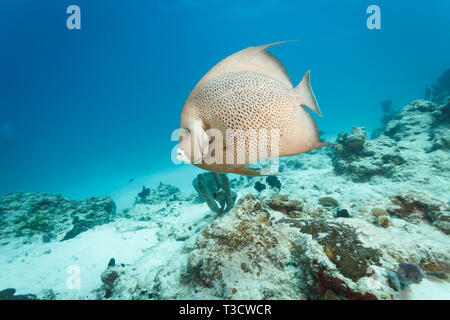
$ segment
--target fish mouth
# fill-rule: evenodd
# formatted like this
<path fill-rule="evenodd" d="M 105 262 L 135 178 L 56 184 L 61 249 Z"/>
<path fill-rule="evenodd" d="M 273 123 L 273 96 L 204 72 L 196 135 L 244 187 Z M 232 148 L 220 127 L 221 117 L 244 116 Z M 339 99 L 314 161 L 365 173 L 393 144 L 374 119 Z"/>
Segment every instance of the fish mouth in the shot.
<path fill-rule="evenodd" d="M 176 159 L 177 159 L 187 164 L 199 164 L 203 163 L 204 160 L 211 158 L 208 156 L 203 156 L 199 158 L 192 161 L 188 158 L 183 150 L 179 148 L 177 148 L 177 152 Z"/>
<path fill-rule="evenodd" d="M 176 159 L 177 159 L 188 164 L 190 164 L 192 163 L 189 158 L 188 158 L 183 150 L 179 148 L 177 148 L 177 152 Z"/>

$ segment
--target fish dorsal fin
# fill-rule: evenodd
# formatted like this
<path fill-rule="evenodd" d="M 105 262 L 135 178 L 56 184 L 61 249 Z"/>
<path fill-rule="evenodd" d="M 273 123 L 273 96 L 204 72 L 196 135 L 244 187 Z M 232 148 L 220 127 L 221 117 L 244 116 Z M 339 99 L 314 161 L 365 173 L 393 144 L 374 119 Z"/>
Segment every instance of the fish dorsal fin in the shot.
<path fill-rule="evenodd" d="M 267 48 L 280 43 L 288 42 L 290 41 L 284 41 L 255 47 L 249 47 L 238 52 L 224 59 L 217 64 L 210 70 L 204 76 L 199 82 L 197 86 L 206 81 L 226 73 L 235 72 L 255 72 L 279 81 L 287 85 L 292 88 L 292 83 L 284 65 L 280 61 L 280 60 L 267 51 Z"/>

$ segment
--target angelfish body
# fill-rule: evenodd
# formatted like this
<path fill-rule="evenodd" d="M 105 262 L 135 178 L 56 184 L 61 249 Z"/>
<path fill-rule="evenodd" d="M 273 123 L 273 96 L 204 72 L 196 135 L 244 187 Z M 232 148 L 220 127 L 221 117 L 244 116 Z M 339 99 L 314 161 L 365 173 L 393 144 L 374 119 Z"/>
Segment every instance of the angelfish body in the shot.
<path fill-rule="evenodd" d="M 299 85 L 294 88 L 284 67 L 279 60 L 270 54 L 266 49 L 273 44 L 256 47 L 249 47 L 230 56 L 219 63 L 204 76 L 191 93 L 183 108 L 181 116 L 181 127 L 189 132 L 190 136 L 180 139 L 180 149 L 188 151 L 186 155 L 192 163 L 201 156 L 196 150 L 214 149 L 213 143 L 207 133 L 208 128 L 219 129 L 225 137 L 226 130 L 230 129 L 244 133 L 253 130 L 265 129 L 268 133 L 275 129 L 279 133 L 278 156 L 287 156 L 307 152 L 328 144 L 320 140 L 316 123 L 310 114 L 301 106 L 307 106 L 319 115 L 321 114 L 318 104 L 310 86 L 310 75 L 309 70 Z M 250 159 L 262 160 L 256 148 L 252 147 L 247 140 L 242 151 L 238 144 L 234 144 L 235 162 L 239 152 L 246 152 L 245 163 L 226 163 L 226 143 L 224 147 L 222 163 L 207 163 L 203 161 L 194 164 L 209 171 L 228 172 L 247 175 L 260 175 L 259 171 L 246 167 L 252 163 Z M 270 146 L 271 141 L 270 134 L 267 141 Z"/>

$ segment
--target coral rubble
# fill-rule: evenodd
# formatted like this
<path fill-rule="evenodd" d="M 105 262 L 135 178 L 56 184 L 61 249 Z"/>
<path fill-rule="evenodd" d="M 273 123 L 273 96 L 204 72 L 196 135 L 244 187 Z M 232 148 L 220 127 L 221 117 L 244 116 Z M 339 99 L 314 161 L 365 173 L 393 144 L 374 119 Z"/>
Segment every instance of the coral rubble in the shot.
<path fill-rule="evenodd" d="M 426 96 L 425 98 L 432 101 L 439 103 L 441 103 L 450 96 L 450 69 L 447 69 L 438 79 L 436 83 L 432 85 L 431 89 L 427 86 Z"/>
<path fill-rule="evenodd" d="M 136 204 L 155 204 L 162 203 L 168 201 L 186 201 L 189 197 L 181 192 L 181 190 L 175 186 L 161 182 L 160 182 L 156 189 L 151 189 L 144 186 L 141 192 L 136 196 L 135 201 Z"/>
<path fill-rule="evenodd" d="M 24 237 L 28 242 L 33 239 L 39 239 L 44 242 L 66 240 L 74 237 L 90 228 L 107 223 L 112 219 L 116 209 L 114 201 L 108 197 L 94 197 L 81 201 L 72 200 L 63 198 L 59 195 L 48 194 L 44 193 L 14 193 L 6 195 L 0 199 L 0 239 L 6 239 L 10 237 Z"/>
<path fill-rule="evenodd" d="M 387 209 L 390 214 L 413 223 L 420 223 L 424 221 L 427 221 L 446 234 L 450 234 L 450 208 L 446 203 L 432 197 L 426 192 L 422 191 L 422 192 L 411 190 L 391 197 L 393 205 Z"/>
<path fill-rule="evenodd" d="M 413 263 L 445 260 L 449 258 L 448 244 L 442 247 L 439 241 L 429 242 L 420 251 L 412 244 L 407 247 L 399 248 L 397 242 L 399 237 L 407 235 L 407 230 L 393 237 L 385 229 L 376 227 L 357 219 L 336 220 L 332 218 L 292 218 L 277 210 L 273 210 L 253 196 L 247 196 L 241 199 L 236 207 L 228 214 L 217 219 L 205 228 L 191 247 L 188 256 L 176 271 L 173 266 L 166 266 L 157 276 L 155 280 L 154 294 L 159 298 L 185 297 L 233 299 L 311 299 L 335 297 L 342 299 L 391 299 L 399 294 L 389 284 L 387 273 L 396 268 L 396 261 L 409 261 Z"/>
<path fill-rule="evenodd" d="M 354 127 L 350 133 L 343 133 L 339 135 L 336 142 L 341 144 L 333 149 L 332 162 L 336 174 L 344 175 L 356 182 L 370 181 L 374 177 L 379 176 L 399 180 L 411 179 L 411 177 L 417 176 L 417 169 L 421 168 L 423 175 L 431 176 L 443 168 L 448 167 L 450 161 L 444 152 L 448 152 L 450 144 L 450 119 L 449 115 L 450 101 L 437 106 L 431 101 L 418 100 L 412 102 L 406 106 L 392 119 L 386 125 L 382 134 L 375 139 L 366 142 L 366 134 L 363 127 Z"/>
<path fill-rule="evenodd" d="M 400 165 L 405 162 L 401 155 L 400 150 L 394 141 L 385 136 L 382 136 L 374 140 L 366 141 L 366 133 L 363 127 L 354 127 L 350 133 L 340 134 L 336 140 L 340 145 L 335 147 L 332 162 L 336 173 L 346 175 L 354 181 L 359 182 L 367 181 L 374 176 L 379 176 L 390 177 L 396 166 Z"/>

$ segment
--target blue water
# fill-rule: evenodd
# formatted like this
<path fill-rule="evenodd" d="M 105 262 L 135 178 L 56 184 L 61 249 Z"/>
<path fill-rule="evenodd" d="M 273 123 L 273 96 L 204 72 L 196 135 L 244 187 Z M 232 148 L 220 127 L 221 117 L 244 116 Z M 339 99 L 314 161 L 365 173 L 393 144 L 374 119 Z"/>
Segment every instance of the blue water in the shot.
<path fill-rule="evenodd" d="M 76 0 L 70 1 L 0 0 L 0 193 L 20 191 L 40 191 L 60 193 L 68 197 L 79 198 L 110 193 L 127 185 L 129 180 L 176 167 L 171 161 L 170 153 L 175 143 L 170 141 L 171 132 L 178 127 L 180 114 L 184 101 L 202 75 L 223 58 L 245 47 L 292 39 L 301 40 L 270 49 L 285 65 L 295 85 L 308 69 L 312 69 L 312 85 L 322 110 L 323 118 L 316 118 L 320 129 L 331 134 L 350 130 L 353 125 L 364 126 L 369 130 L 378 127 L 382 112 L 378 102 L 390 99 L 398 109 L 414 99 L 424 98 L 425 84 L 434 82 L 443 71 L 450 66 L 450 44 L 448 40 L 450 3 L 446 0 L 420 1 L 229 1 L 143 1 L 106 1 Z M 76 3 L 81 9 L 82 30 L 67 30 L 66 25 L 66 7 Z M 366 26 L 366 7 L 375 3 L 381 7 L 381 30 L 369 30 Z M 189 184 L 193 177 L 180 175 L 176 180 Z"/>

